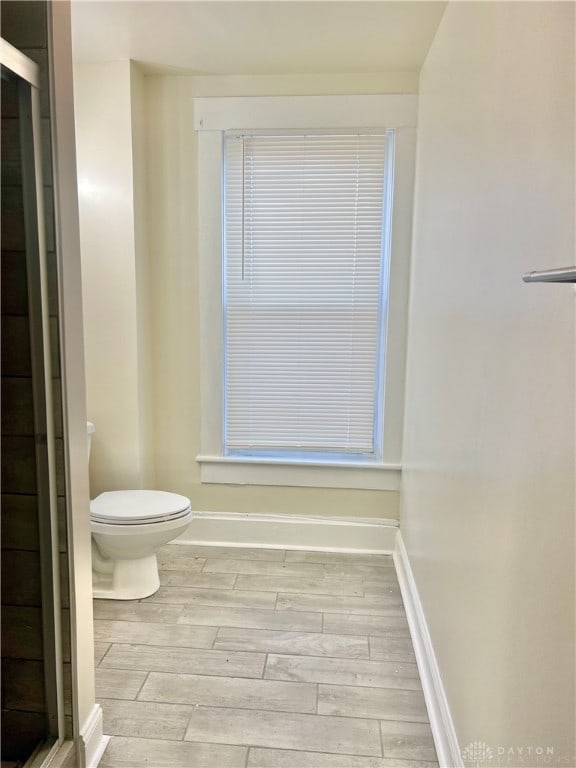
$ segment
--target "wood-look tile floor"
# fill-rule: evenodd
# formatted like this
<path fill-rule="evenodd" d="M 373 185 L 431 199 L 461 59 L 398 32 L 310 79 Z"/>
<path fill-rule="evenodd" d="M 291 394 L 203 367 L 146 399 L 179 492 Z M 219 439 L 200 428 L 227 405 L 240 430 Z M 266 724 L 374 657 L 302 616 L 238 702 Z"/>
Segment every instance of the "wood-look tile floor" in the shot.
<path fill-rule="evenodd" d="M 390 768 L 432 768 L 438 766 L 406 618 L 391 557 L 256 549 L 168 545 L 159 552 L 161 587 L 155 595 L 140 601 L 94 601 L 97 698 L 103 706 L 105 733 L 113 736 L 102 760 L 102 768 Z"/>

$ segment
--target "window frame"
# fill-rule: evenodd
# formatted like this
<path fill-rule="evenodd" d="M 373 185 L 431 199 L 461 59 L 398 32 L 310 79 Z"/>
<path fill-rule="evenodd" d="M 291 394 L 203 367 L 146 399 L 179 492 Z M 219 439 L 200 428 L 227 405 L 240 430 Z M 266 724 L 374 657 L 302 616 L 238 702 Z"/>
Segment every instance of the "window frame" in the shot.
<path fill-rule="evenodd" d="M 220 483 L 398 490 L 400 483 L 408 296 L 417 97 L 404 95 L 382 96 L 258 97 L 194 98 L 194 122 L 197 133 L 200 294 L 201 373 L 201 453 L 196 458 L 201 467 L 201 482 Z M 380 455 L 368 459 L 249 456 L 225 453 L 223 428 L 224 406 L 224 317 L 223 244 L 224 136 L 226 132 L 241 130 L 250 132 L 283 130 L 292 131 L 394 131 L 394 174 L 386 336 L 383 345 L 385 351 L 383 396 L 384 425 Z"/>

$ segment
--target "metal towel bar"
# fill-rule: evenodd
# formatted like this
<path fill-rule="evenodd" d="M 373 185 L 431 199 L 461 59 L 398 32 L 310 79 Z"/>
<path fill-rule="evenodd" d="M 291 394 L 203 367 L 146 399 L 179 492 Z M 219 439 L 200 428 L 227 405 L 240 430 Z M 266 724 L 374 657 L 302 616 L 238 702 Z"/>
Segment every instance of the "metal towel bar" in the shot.
<path fill-rule="evenodd" d="M 576 267 L 569 267 L 565 268 L 539 271 L 534 271 L 524 274 L 522 278 L 524 282 L 551 282 L 572 283 L 576 283 Z"/>

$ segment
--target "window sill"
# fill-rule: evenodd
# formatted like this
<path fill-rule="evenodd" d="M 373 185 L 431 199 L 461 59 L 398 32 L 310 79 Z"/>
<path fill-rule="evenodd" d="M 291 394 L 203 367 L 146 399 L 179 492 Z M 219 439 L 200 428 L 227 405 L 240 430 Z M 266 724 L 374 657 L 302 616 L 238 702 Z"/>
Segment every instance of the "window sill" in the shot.
<path fill-rule="evenodd" d="M 244 485 L 295 486 L 306 487 L 398 491 L 400 486 L 401 466 L 397 464 L 387 464 L 372 462 L 356 462 L 300 461 L 243 457 L 228 457 L 201 455 L 196 458 L 201 467 L 201 483 L 210 483 Z"/>

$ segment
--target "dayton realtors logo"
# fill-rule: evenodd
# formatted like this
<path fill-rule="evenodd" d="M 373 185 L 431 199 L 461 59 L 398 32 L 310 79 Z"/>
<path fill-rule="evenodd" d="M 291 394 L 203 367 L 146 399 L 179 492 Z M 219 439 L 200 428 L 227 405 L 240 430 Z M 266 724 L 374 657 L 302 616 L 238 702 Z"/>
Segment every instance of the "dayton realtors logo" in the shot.
<path fill-rule="evenodd" d="M 474 741 L 467 745 L 462 752 L 462 757 L 466 765 L 475 768 L 486 765 L 492 761 L 494 756 L 491 747 L 484 742 L 480 741 Z"/>
<path fill-rule="evenodd" d="M 482 768 L 486 766 L 493 768 L 508 766 L 506 768 L 520 768 L 524 766 L 528 768 L 535 768 L 536 766 L 567 765 L 566 759 L 556 757 L 553 746 L 500 746 L 493 748 L 482 741 L 473 741 L 466 746 L 461 753 L 466 768 Z"/>

